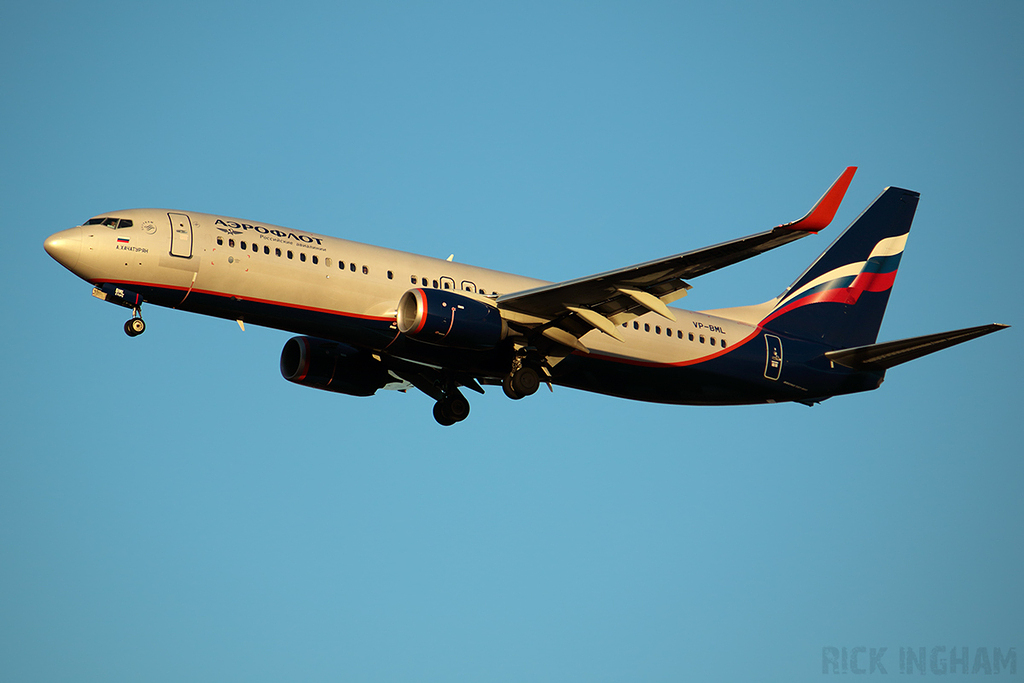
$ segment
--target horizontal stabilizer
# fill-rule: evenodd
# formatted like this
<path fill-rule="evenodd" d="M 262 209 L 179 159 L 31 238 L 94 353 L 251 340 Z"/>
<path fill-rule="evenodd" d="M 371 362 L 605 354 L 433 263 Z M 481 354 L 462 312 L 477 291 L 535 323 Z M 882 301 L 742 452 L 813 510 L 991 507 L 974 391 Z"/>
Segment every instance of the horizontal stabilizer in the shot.
<path fill-rule="evenodd" d="M 835 363 L 858 370 L 883 370 L 1008 327 L 1002 324 L 990 324 L 981 326 L 888 342 L 826 352 L 825 357 Z"/>

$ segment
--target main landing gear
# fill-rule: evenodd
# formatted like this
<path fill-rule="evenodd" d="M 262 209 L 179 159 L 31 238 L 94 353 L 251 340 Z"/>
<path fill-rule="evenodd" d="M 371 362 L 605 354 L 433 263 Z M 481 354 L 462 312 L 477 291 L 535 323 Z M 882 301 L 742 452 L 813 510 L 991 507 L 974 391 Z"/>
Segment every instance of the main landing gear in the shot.
<path fill-rule="evenodd" d="M 416 386 L 437 400 L 433 408 L 433 416 L 438 423 L 444 426 L 451 426 L 466 419 L 470 411 L 470 403 L 460 392 L 453 377 L 445 380 L 428 383 L 419 382 Z M 504 377 L 502 384 L 504 392 L 508 397 L 517 400 L 536 393 L 541 383 L 541 371 L 536 363 L 524 362 L 523 358 L 517 357 L 508 375 Z M 468 384 L 463 380 L 464 384 L 481 393 L 484 391 L 471 379 Z"/>
<path fill-rule="evenodd" d="M 468 400 L 457 390 L 453 390 L 435 403 L 433 410 L 433 415 L 436 421 L 443 426 L 450 426 L 456 423 L 464 420 L 468 417 L 470 410 L 470 405 Z"/>
<path fill-rule="evenodd" d="M 540 383 L 540 376 L 538 371 L 530 365 L 522 365 L 517 362 L 518 367 L 513 369 L 502 381 L 502 385 L 504 392 L 509 398 L 517 400 L 533 394 L 538 390 Z"/>
<path fill-rule="evenodd" d="M 143 333 L 146 329 L 146 325 L 144 321 L 141 317 L 140 307 L 133 310 L 133 317 L 124 323 L 124 332 L 130 337 L 134 337 Z"/>

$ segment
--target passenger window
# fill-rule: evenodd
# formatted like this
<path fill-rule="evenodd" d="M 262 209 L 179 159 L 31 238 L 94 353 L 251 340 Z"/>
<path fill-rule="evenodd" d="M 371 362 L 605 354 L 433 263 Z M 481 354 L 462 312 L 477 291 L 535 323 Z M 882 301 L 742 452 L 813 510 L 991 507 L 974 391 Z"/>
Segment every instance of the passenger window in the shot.
<path fill-rule="evenodd" d="M 252 246 L 252 250 L 254 253 L 258 253 L 259 251 L 259 246 L 255 243 L 253 243 Z"/>
<path fill-rule="evenodd" d="M 433 288 L 437 289 L 438 288 L 438 284 L 437 280 L 433 280 Z"/>
<path fill-rule="evenodd" d="M 216 238 L 216 242 L 218 246 L 222 246 L 223 244 L 223 238 L 219 236 Z"/>
<path fill-rule="evenodd" d="M 369 273 L 368 267 L 364 265 L 363 267 L 362 265 L 362 272 L 364 275 L 368 275 Z"/>
<path fill-rule="evenodd" d="M 702 344 L 706 343 L 705 342 L 705 337 L 702 335 L 700 335 L 699 338 L 699 342 Z"/>
<path fill-rule="evenodd" d="M 350 263 L 350 271 L 352 272 L 356 272 L 356 266 L 354 262 L 352 263 Z"/>
<path fill-rule="evenodd" d="M 412 277 L 411 275 L 411 283 L 415 285 L 416 283 L 417 285 L 417 278 L 414 274 Z"/>
<path fill-rule="evenodd" d="M 635 321 L 633 323 L 633 327 L 635 330 L 639 330 L 639 323 Z"/>
<path fill-rule="evenodd" d="M 655 328 L 656 334 L 661 334 L 661 330 L 660 326 L 656 326 Z"/>
<path fill-rule="evenodd" d="M 716 344 L 716 340 L 714 337 L 710 337 L 710 341 L 709 339 L 710 345 L 715 346 Z"/>
<path fill-rule="evenodd" d="M 683 334 L 681 330 L 677 330 L 677 338 L 681 340 L 683 339 Z"/>
<path fill-rule="evenodd" d="M 316 255 L 312 255 L 311 259 L 313 264 L 316 265 L 318 264 L 318 258 Z"/>
<path fill-rule="evenodd" d="M 646 324 L 645 322 L 644 327 L 645 332 L 650 332 L 650 326 L 647 322 Z"/>
<path fill-rule="evenodd" d="M 449 289 L 449 284 L 446 280 L 446 282 L 444 282 L 444 289 Z"/>
<path fill-rule="evenodd" d="M 330 267 L 332 266 L 332 260 L 330 257 L 326 257 L 325 260 L 325 266 Z"/>
<path fill-rule="evenodd" d="M 235 245 L 235 243 L 233 239 L 229 239 L 228 246 L 233 248 Z"/>
<path fill-rule="evenodd" d="M 245 241 L 240 241 L 240 247 L 242 250 L 246 250 L 247 249 L 247 245 Z"/>
<path fill-rule="evenodd" d="M 290 249 L 286 252 L 288 260 L 289 259 L 293 259 L 293 253 Z"/>
<path fill-rule="evenodd" d="M 692 342 L 693 340 L 694 342 L 694 337 L 693 333 L 689 333 L 688 336 L 688 340 Z"/>
<path fill-rule="evenodd" d="M 389 270 L 388 272 L 387 270 L 387 276 L 389 280 L 393 279 L 393 272 Z"/>
<path fill-rule="evenodd" d="M 269 246 L 264 246 L 264 253 L 265 255 L 269 255 L 270 254 L 270 250 Z"/>
<path fill-rule="evenodd" d="M 278 258 L 279 257 L 282 255 L 281 249 L 279 248 L 275 248 L 275 254 Z"/>
<path fill-rule="evenodd" d="M 306 255 L 304 252 L 300 252 L 299 257 L 299 258 L 301 262 L 305 262 L 306 260 Z"/>
<path fill-rule="evenodd" d="M 721 341 L 720 339 L 720 345 L 722 349 L 726 348 L 726 340 L 722 339 Z"/>

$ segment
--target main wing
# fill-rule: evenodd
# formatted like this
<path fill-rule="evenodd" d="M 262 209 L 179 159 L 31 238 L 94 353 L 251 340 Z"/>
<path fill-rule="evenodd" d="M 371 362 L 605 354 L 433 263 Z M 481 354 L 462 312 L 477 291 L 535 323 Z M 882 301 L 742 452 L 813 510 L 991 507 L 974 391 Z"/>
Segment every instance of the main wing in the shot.
<path fill-rule="evenodd" d="M 617 326 L 651 311 L 674 321 L 667 304 L 684 296 L 691 287 L 685 280 L 731 265 L 796 240 L 827 227 L 833 219 L 857 168 L 851 166 L 846 169 L 804 217 L 757 234 L 708 247 L 586 277 L 499 296 L 496 303 L 507 321 L 529 337 L 541 334 L 558 344 L 587 352 L 579 339 L 595 328 L 621 341 Z"/>

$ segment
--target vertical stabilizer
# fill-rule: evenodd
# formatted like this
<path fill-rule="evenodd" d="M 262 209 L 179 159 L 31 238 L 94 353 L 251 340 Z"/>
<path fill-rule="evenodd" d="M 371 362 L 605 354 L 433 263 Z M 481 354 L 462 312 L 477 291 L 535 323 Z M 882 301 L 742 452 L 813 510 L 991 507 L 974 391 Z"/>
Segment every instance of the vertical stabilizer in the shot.
<path fill-rule="evenodd" d="M 890 187 L 886 189 L 780 297 L 772 310 L 760 323 L 767 330 L 804 339 L 823 342 L 838 349 L 875 343 L 920 195 L 910 190 Z"/>

